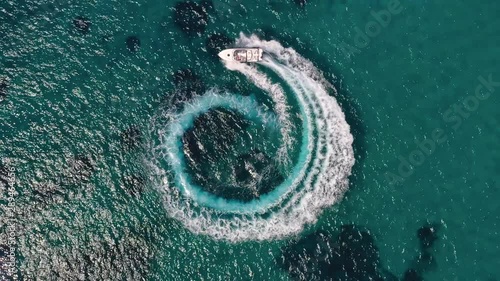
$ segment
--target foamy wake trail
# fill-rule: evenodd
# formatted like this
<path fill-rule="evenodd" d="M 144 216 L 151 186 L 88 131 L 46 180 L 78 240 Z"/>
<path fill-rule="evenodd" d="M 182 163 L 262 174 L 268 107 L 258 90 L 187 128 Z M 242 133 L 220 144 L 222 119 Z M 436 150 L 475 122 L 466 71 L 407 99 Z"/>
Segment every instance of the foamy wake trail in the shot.
<path fill-rule="evenodd" d="M 212 92 L 207 94 L 209 98 L 202 98 L 190 104 L 184 112 L 170 117 L 171 124 L 159 131 L 161 142 L 154 150 L 160 152 L 155 156 L 167 160 L 175 177 L 160 176 L 159 187 L 163 192 L 165 200 L 165 207 L 170 215 L 180 221 L 193 232 L 231 241 L 260 240 L 279 238 L 300 232 L 306 224 L 315 222 L 322 210 L 340 200 L 348 185 L 348 180 L 354 161 L 352 146 L 353 138 L 342 111 L 334 98 L 328 95 L 327 89 L 332 87 L 310 61 L 303 58 L 293 49 L 283 47 L 279 42 L 261 40 L 255 36 L 246 36 L 242 34 L 235 44 L 242 47 L 261 47 L 265 53 L 264 59 L 259 65 L 273 71 L 286 83 L 293 93 L 293 98 L 298 102 L 302 119 L 302 133 L 300 142 L 293 139 L 292 132 L 295 128 L 290 118 L 290 107 L 283 87 L 272 82 L 270 78 L 256 66 L 236 63 L 225 64 L 229 70 L 237 71 L 246 76 L 248 80 L 269 94 L 274 104 L 275 121 L 268 113 L 259 111 L 258 107 L 248 98 L 220 95 Z M 291 165 L 291 172 L 283 182 L 272 191 L 251 202 L 241 202 L 219 198 L 192 184 L 184 173 L 178 139 L 192 123 L 192 119 L 201 113 L 208 111 L 213 105 L 223 105 L 238 111 L 249 118 L 260 118 L 265 120 L 264 124 L 271 124 L 280 128 L 282 144 L 275 157 L 285 166 Z M 289 150 L 299 143 L 301 144 L 299 157 L 295 163 L 290 163 Z M 159 175 L 167 174 L 156 164 L 154 167 Z"/>

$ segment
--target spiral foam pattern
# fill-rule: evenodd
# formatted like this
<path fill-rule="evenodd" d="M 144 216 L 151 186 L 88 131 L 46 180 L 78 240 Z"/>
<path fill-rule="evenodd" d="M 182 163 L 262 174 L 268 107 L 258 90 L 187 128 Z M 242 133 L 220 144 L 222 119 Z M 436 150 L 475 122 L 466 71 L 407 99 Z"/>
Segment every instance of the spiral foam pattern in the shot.
<path fill-rule="evenodd" d="M 262 40 L 254 35 L 248 36 L 241 34 L 235 44 L 240 47 L 261 47 L 265 53 L 263 60 L 257 64 L 225 63 L 226 68 L 244 75 L 250 82 L 268 94 L 274 105 L 272 113 L 263 109 L 255 99 L 212 89 L 191 101 L 187 101 L 181 112 L 169 111 L 162 112 L 168 122 L 164 124 L 153 124 L 154 132 L 160 141 L 154 145 L 152 167 L 158 179 L 156 185 L 162 193 L 166 210 L 170 216 L 178 220 L 192 232 L 212 236 L 213 238 L 235 241 L 276 239 L 300 232 L 306 224 L 314 223 L 323 209 L 340 200 L 348 187 L 348 178 L 355 160 L 352 147 L 353 139 L 341 108 L 333 97 L 329 95 L 327 89 L 333 87 L 315 66 L 292 49 L 283 47 L 279 42 Z M 186 168 L 181 139 L 183 134 L 191 127 L 196 118 L 214 107 L 223 107 L 238 112 L 247 119 L 259 121 L 264 127 L 279 130 L 281 144 L 274 157 L 282 169 L 289 169 L 286 178 L 271 191 L 249 202 L 221 198 L 204 190 L 193 182 Z M 283 83 L 275 83 L 261 68 L 275 73 Z M 294 126 L 291 116 L 300 114 L 301 126 Z M 290 100 L 296 101 L 298 112 L 293 112 L 288 104 Z M 292 158 L 288 153 L 293 149 L 299 149 L 298 157 Z M 294 135 L 295 127 L 300 127 L 300 134 Z M 167 162 L 168 169 L 161 164 Z"/>

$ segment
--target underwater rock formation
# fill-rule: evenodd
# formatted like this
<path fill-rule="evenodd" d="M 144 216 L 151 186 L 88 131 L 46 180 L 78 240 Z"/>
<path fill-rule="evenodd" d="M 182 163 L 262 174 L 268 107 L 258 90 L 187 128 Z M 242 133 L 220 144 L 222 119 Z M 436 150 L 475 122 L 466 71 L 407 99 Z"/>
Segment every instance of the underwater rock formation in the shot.
<path fill-rule="evenodd" d="M 243 116 L 236 112 L 222 108 L 214 108 L 196 118 L 193 127 L 187 130 L 182 137 L 184 155 L 193 180 L 206 191 L 225 199 L 233 199 L 243 201 L 250 201 L 268 192 L 285 179 L 280 173 L 270 157 L 257 149 L 251 150 L 247 153 L 240 154 L 241 152 L 235 150 L 238 141 L 250 124 Z M 215 175 L 224 174 L 223 179 Z M 214 168 L 214 163 L 218 163 L 217 168 Z"/>
<path fill-rule="evenodd" d="M 377 247 L 371 234 L 366 230 L 355 225 L 343 225 L 337 239 L 331 239 L 327 233 L 320 231 L 310 234 L 282 250 L 282 259 L 277 261 L 283 269 L 287 270 L 292 277 L 298 280 L 371 280 L 375 281 L 390 280 L 397 280 L 397 278 L 386 270 L 382 268 Z"/>
<path fill-rule="evenodd" d="M 46 202 L 66 200 L 74 194 L 79 191 L 81 186 L 89 183 L 92 176 L 96 170 L 95 165 L 89 156 L 80 154 L 73 157 L 67 160 L 67 168 L 62 171 L 59 175 L 42 183 L 36 183 L 32 185 L 32 192 L 33 200 L 41 202 Z"/>
<path fill-rule="evenodd" d="M 328 266 L 327 264 L 332 254 L 333 241 L 326 232 L 318 231 L 317 232 L 310 234 L 282 249 L 282 257 L 277 260 L 278 263 L 282 269 L 287 270 L 291 277 L 297 280 L 325 280 L 327 277 Z"/>
<path fill-rule="evenodd" d="M 79 254 L 79 266 L 75 268 L 82 277 L 86 277 L 82 280 L 145 280 L 150 270 L 150 264 L 154 255 L 152 251 L 145 242 L 142 237 L 140 237 L 134 232 L 127 237 L 121 237 L 120 233 L 113 231 L 113 241 L 97 240 L 92 243 L 92 248 L 87 250 L 83 253 Z"/>
<path fill-rule="evenodd" d="M 403 277 L 402 281 L 423 281 L 423 279 L 418 272 L 414 269 L 409 269 L 407 270 L 406 270 L 403 276 Z"/>
<path fill-rule="evenodd" d="M 174 85 L 178 87 L 183 85 L 186 84 L 200 84 L 202 83 L 201 78 L 191 69 L 188 68 L 184 69 L 180 69 L 175 72 L 173 76 Z"/>
<path fill-rule="evenodd" d="M 77 16 L 74 20 L 73 18 L 73 24 L 77 31 L 81 32 L 82 34 L 86 34 L 89 32 L 91 25 L 91 23 L 89 19 L 85 17 L 81 16 Z"/>
<path fill-rule="evenodd" d="M 137 197 L 141 195 L 144 190 L 145 186 L 145 180 L 142 176 L 134 175 L 125 175 L 127 176 L 122 177 L 122 182 L 124 190 L 125 190 L 131 195 Z"/>
<path fill-rule="evenodd" d="M 244 182 L 251 181 L 255 174 L 262 170 L 269 164 L 270 160 L 264 153 L 257 149 L 255 149 L 248 153 L 238 156 L 238 162 L 236 168 L 236 177 L 239 182 Z"/>
<path fill-rule="evenodd" d="M 307 3 L 307 0 L 294 0 L 294 3 L 298 6 L 302 8 L 304 8 Z"/>
<path fill-rule="evenodd" d="M 188 156 L 188 162 L 193 162 L 193 164 L 198 163 L 201 159 L 203 157 L 202 152 L 202 147 L 201 143 L 198 142 L 198 139 L 196 135 L 192 133 L 192 130 L 188 130 L 183 136 L 182 138 L 183 148 L 184 153 Z"/>
<path fill-rule="evenodd" d="M 437 230 L 438 226 L 434 225 L 427 224 L 423 226 L 417 231 L 417 235 L 420 241 L 421 250 L 424 251 L 430 249 L 438 238 L 437 234 Z"/>
<path fill-rule="evenodd" d="M 184 146 L 189 148 L 194 146 L 192 142 L 198 142 L 203 141 L 202 146 L 205 147 L 207 152 L 212 152 L 204 156 L 206 159 L 197 158 L 198 160 L 207 162 L 212 161 L 216 161 L 221 158 L 223 158 L 230 152 L 230 147 L 236 139 L 239 133 L 245 130 L 249 124 L 240 114 L 223 108 L 215 108 L 197 117 L 194 121 L 192 128 L 186 131 L 183 137 L 183 142 Z M 207 134 L 210 134 L 211 138 L 201 139 L 199 137 Z M 188 142 L 185 140 L 191 140 Z"/>
<path fill-rule="evenodd" d="M 239 156 L 235 168 L 235 173 L 236 179 L 240 185 L 245 186 L 252 187 L 255 191 L 252 199 L 260 197 L 260 196 L 269 192 L 284 180 L 284 176 L 280 174 L 275 164 L 273 163 L 271 158 L 264 153 L 257 149 L 255 149 L 250 152 Z"/>
<path fill-rule="evenodd" d="M 67 190 L 62 190 L 61 187 L 51 182 L 47 182 L 42 184 L 34 186 L 33 189 L 33 193 L 34 199 L 40 202 L 47 202 L 52 201 L 63 198 L 64 199 L 67 194 Z"/>
<path fill-rule="evenodd" d="M 217 58 L 217 54 L 224 49 L 225 49 L 231 46 L 230 45 L 234 44 L 234 41 L 224 34 L 220 33 L 215 33 L 211 35 L 206 39 L 205 44 L 207 50 L 209 54 L 215 58 Z"/>
<path fill-rule="evenodd" d="M 205 190 L 222 198 L 242 201 L 247 202 L 256 199 L 269 192 L 285 179 L 273 164 L 271 158 L 259 150 L 255 149 L 248 153 L 243 154 L 237 157 L 235 165 L 231 165 L 230 170 L 231 168 L 235 178 L 232 184 L 222 185 L 216 185 L 212 184 L 218 180 L 204 176 L 200 182 Z"/>
<path fill-rule="evenodd" d="M 132 150 L 137 148 L 141 146 L 142 140 L 142 134 L 140 130 L 136 126 L 132 126 L 124 130 L 120 135 L 120 140 L 123 147 L 128 150 Z"/>
<path fill-rule="evenodd" d="M 433 247 L 435 243 L 439 238 L 437 234 L 440 227 L 438 223 L 431 224 L 427 223 L 421 227 L 417 231 L 417 236 L 419 240 L 420 248 L 421 251 L 418 256 L 414 258 L 409 268 L 404 274 L 403 281 L 419 281 L 423 280 L 422 275 L 427 271 L 435 269 L 437 265 L 433 253 Z"/>
<path fill-rule="evenodd" d="M 69 164 L 70 168 L 69 174 L 65 175 L 68 179 L 69 183 L 74 184 L 84 182 L 88 182 L 95 169 L 94 165 L 89 157 L 84 155 L 77 155 L 71 160 Z"/>
<path fill-rule="evenodd" d="M 203 0 L 201 1 L 200 2 L 201 6 L 208 12 L 213 12 L 214 10 L 214 6 L 213 1 L 209 0 Z"/>
<path fill-rule="evenodd" d="M 413 262 L 413 263 L 412 267 L 420 273 L 423 273 L 427 271 L 435 269 L 437 265 L 433 254 L 429 251 L 424 251 L 418 255 Z"/>
<path fill-rule="evenodd" d="M 190 69 L 180 69 L 174 73 L 173 77 L 173 81 L 175 86 L 175 90 L 166 97 L 165 100 L 169 100 L 169 106 L 183 106 L 184 102 L 188 101 L 194 97 L 202 95 L 206 91 L 206 87 L 200 77 Z"/>
<path fill-rule="evenodd" d="M 334 249 L 333 260 L 330 270 L 330 276 L 339 276 L 339 277 L 343 275 L 351 279 L 358 280 L 367 280 L 371 278 L 376 280 L 381 278 L 381 273 L 379 273 L 380 262 L 378 249 L 371 234 L 367 231 L 359 228 L 354 225 L 347 225 L 342 227 L 341 232 L 337 239 L 337 243 Z"/>
<path fill-rule="evenodd" d="M 137 52 L 140 48 L 141 44 L 140 40 L 137 36 L 133 35 L 132 36 L 128 36 L 126 39 L 126 43 L 127 49 L 131 52 Z"/>
<path fill-rule="evenodd" d="M 190 36 L 196 35 L 200 36 L 204 32 L 206 27 L 208 23 L 208 15 L 206 7 L 202 5 L 195 2 L 190 1 L 186 1 L 177 3 L 174 8 L 174 23 L 186 34 Z"/>
<path fill-rule="evenodd" d="M 8 83 L 6 79 L 0 78 L 0 102 L 4 101 L 6 99 L 7 95 L 7 91 Z"/>
<path fill-rule="evenodd" d="M 232 152 L 231 147 L 236 140 L 239 134 L 247 128 L 250 123 L 240 114 L 236 112 L 222 108 L 215 108 L 197 117 L 194 121 L 192 128 L 186 131 L 183 137 L 183 143 L 185 147 L 192 147 L 185 142 L 184 139 L 195 141 L 203 142 L 202 145 L 208 153 L 204 154 L 205 159 L 197 159 L 206 162 L 217 161 L 222 159 Z M 199 136 L 203 136 L 209 134 L 210 138 L 199 138 Z"/>

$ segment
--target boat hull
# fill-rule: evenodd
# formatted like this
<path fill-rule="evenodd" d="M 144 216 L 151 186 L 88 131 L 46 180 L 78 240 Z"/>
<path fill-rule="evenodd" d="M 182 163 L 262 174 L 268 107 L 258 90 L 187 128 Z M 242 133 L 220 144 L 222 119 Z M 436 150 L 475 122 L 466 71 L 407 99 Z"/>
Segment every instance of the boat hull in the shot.
<path fill-rule="evenodd" d="M 229 61 L 244 63 L 261 61 L 262 59 L 263 50 L 259 48 L 233 48 L 231 49 L 226 49 L 220 52 L 218 55 L 222 60 Z"/>

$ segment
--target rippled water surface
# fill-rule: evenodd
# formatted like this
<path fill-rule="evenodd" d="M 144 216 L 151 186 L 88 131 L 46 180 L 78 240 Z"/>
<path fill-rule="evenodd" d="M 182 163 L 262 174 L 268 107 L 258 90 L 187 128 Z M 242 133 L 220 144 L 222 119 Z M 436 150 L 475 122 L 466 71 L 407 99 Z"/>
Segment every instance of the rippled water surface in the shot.
<path fill-rule="evenodd" d="M 500 4 L 491 0 L 475 3 L 463 1 L 292 1 L 64 1 L 18 0 L 0 2 L 0 276 L 20 280 L 497 280 L 500 275 L 499 200 L 499 82 Z M 227 47 L 261 47 L 265 53 L 259 64 L 222 63 L 216 53 Z"/>

